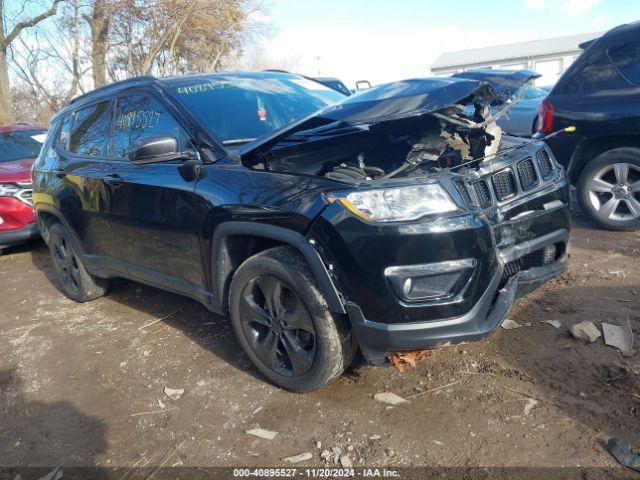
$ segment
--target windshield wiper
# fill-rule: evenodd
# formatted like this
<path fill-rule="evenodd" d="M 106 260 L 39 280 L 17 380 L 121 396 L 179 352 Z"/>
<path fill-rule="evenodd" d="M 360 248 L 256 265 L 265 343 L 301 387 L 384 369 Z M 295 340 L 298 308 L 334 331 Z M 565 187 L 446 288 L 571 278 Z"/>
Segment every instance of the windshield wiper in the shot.
<path fill-rule="evenodd" d="M 224 147 L 225 146 L 242 145 L 253 141 L 257 138 L 242 138 L 238 139 L 235 139 L 225 140 L 222 142 Z"/>

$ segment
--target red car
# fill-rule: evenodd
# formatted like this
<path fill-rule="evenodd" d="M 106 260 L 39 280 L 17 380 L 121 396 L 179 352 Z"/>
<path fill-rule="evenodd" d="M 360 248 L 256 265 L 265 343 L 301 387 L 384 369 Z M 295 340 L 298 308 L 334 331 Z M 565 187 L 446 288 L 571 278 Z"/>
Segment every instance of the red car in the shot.
<path fill-rule="evenodd" d="M 32 204 L 32 191 L 31 168 L 39 153 L 47 131 L 43 127 L 32 125 L 11 125 L 0 128 L 0 252 L 5 247 L 25 242 L 32 238 L 39 236 Z"/>

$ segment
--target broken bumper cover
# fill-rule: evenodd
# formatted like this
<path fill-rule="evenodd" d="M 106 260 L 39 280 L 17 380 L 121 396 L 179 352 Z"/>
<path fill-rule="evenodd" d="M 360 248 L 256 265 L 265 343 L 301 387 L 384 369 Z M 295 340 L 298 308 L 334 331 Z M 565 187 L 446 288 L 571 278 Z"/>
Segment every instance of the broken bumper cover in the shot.
<path fill-rule="evenodd" d="M 345 308 L 349 316 L 362 352 L 367 361 L 374 365 L 384 365 L 388 363 L 388 354 L 398 351 L 417 350 L 479 340 L 491 334 L 505 319 L 515 299 L 529 292 L 566 269 L 566 259 L 564 258 L 552 264 L 533 268 L 510 277 L 501 289 L 503 268 L 497 269 L 490 283 L 482 296 L 469 312 L 461 316 L 439 320 L 399 324 L 385 324 L 366 320 L 360 308 L 354 303 L 346 303 Z"/>

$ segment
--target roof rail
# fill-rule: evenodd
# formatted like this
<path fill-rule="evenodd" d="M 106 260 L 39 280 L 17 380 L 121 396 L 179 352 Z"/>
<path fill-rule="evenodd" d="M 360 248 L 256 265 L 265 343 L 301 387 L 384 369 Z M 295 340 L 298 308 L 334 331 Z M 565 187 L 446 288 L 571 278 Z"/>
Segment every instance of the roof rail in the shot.
<path fill-rule="evenodd" d="M 153 76 L 136 76 L 119 81 L 111 83 L 75 97 L 69 101 L 68 106 L 76 103 L 80 100 L 90 95 L 92 95 L 98 92 L 106 91 L 131 84 L 139 83 L 143 81 L 153 81 L 157 78 Z"/>

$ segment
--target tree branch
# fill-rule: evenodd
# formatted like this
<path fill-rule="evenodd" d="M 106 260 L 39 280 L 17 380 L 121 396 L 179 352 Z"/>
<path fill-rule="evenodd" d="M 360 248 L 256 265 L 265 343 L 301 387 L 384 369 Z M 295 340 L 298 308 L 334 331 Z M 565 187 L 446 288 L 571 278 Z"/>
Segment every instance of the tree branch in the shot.
<path fill-rule="evenodd" d="M 24 29 L 32 27 L 39 23 L 47 18 L 56 14 L 58 5 L 62 0 L 54 0 L 52 5 L 50 9 L 28 20 L 23 21 L 16 24 L 12 30 L 2 41 L 1 45 L 3 49 L 6 49 L 11 43 Z"/>

